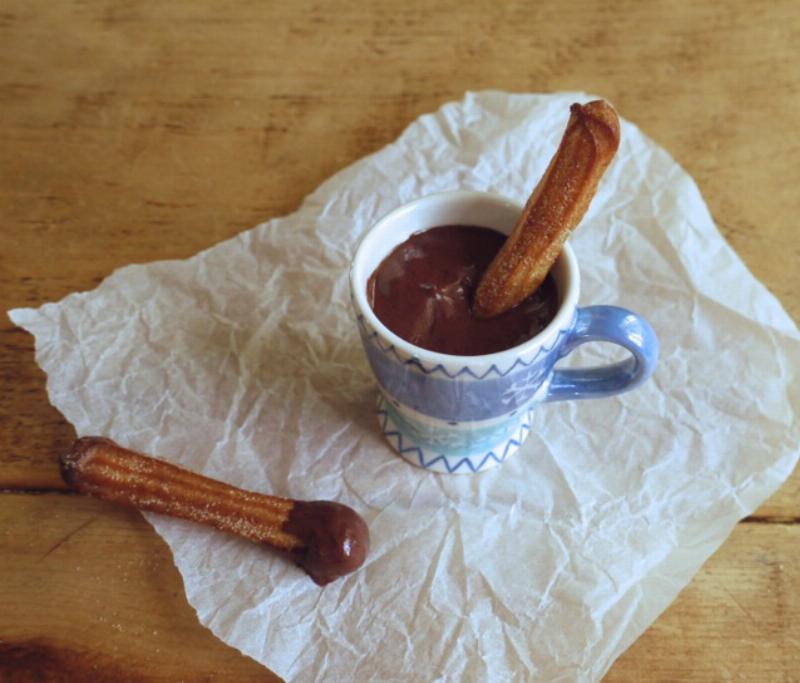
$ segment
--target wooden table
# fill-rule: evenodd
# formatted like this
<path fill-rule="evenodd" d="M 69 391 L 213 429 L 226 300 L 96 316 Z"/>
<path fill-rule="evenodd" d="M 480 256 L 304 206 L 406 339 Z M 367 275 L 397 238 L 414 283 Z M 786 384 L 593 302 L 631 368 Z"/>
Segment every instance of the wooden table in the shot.
<path fill-rule="evenodd" d="M 734 2 L 513 2 L 470 0 L 447 2 L 263 2 L 66 0 L 52 3 L 6 0 L 0 10 L 0 212 L 0 309 L 39 304 L 93 287 L 116 267 L 133 262 L 185 257 L 268 218 L 291 212 L 321 181 L 350 162 L 391 142 L 412 119 L 472 90 L 493 88 L 514 91 L 584 90 L 610 98 L 622 114 L 667 148 L 697 181 L 723 234 L 796 319 L 800 318 L 800 281 L 796 224 L 800 207 L 797 120 L 800 103 L 800 21 L 795 0 L 738 0 Z M 165 545 L 138 514 L 63 492 L 55 460 L 75 436 L 71 427 L 47 401 L 44 375 L 34 363 L 32 338 L 3 319 L 0 330 L 0 680 L 272 681 L 275 675 L 221 643 L 197 622 Z M 778 493 L 741 524 L 675 603 L 614 666 L 606 681 L 795 681 L 800 679 L 800 477 L 796 473 Z"/>

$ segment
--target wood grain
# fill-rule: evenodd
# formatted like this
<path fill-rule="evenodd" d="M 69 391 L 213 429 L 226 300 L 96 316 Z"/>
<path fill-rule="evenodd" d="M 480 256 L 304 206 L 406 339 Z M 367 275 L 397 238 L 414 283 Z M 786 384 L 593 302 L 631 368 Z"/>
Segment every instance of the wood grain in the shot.
<path fill-rule="evenodd" d="M 800 601 L 796 588 L 800 579 L 797 551 L 800 546 L 800 527 L 795 524 L 761 524 L 748 523 L 739 525 L 720 551 L 711 558 L 688 586 L 655 624 L 620 658 L 603 683 L 621 683 L 629 681 L 646 681 L 650 683 L 742 681 L 785 683 L 797 682 L 800 669 L 800 624 L 798 620 Z"/>
<path fill-rule="evenodd" d="M 800 249 L 794 226 L 800 205 L 796 120 L 800 96 L 800 17 L 795 0 L 735 0 L 731 2 L 522 2 L 396 0 L 271 3 L 256 2 L 67 0 L 57 3 L 5 0 L 0 15 L 0 310 L 57 300 L 71 292 L 93 288 L 114 269 L 129 263 L 186 257 L 260 221 L 292 211 L 322 180 L 346 165 L 392 141 L 414 118 L 472 90 L 495 89 L 514 91 L 581 90 L 611 99 L 621 113 L 670 151 L 696 180 L 723 235 L 796 320 L 800 317 Z M 796 671 L 797 630 L 784 615 L 797 615 L 798 574 L 785 568 L 800 565 L 800 547 L 793 522 L 800 519 L 800 474 L 796 474 L 738 531 L 678 601 L 616 665 L 607 680 L 791 680 Z M 30 666 L 63 656 L 53 651 L 101 652 L 110 679 L 179 680 L 178 652 L 188 649 L 224 680 L 257 680 L 253 663 L 213 647 L 214 640 L 179 608 L 164 613 L 165 587 L 179 580 L 157 536 L 134 515 L 113 513 L 107 529 L 99 517 L 41 563 L 72 547 L 80 566 L 96 566 L 97 576 L 112 576 L 107 545 L 122 537 L 143 559 L 157 547 L 163 560 L 129 575 L 117 621 L 131 631 L 156 618 L 163 657 L 150 666 L 133 650 L 125 649 L 113 629 L 99 629 L 89 608 L 68 622 L 30 591 L 18 593 L 14 623 L 0 607 L 0 629 L 16 624 L 15 642 L 31 642 L 30 649 L 0 652 L 0 662 L 25 656 Z M 32 339 L 0 315 L 0 488 L 29 491 L 60 489 L 56 459 L 75 436 L 71 426 L 47 403 L 46 378 L 34 363 Z M 85 522 L 50 501 L 75 501 L 58 493 L 33 497 L 6 492 L 0 495 L 8 530 L 0 542 L 0 567 L 20 585 L 33 562 L 12 539 L 31 527 L 31 513 L 45 520 L 50 503 L 66 516 L 53 539 Z M 80 574 L 48 573 L 52 594 L 81 587 Z M 752 620 L 719 588 L 724 581 L 744 607 Z M 785 567 L 780 571 L 759 562 L 763 553 Z"/>
<path fill-rule="evenodd" d="M 183 586 L 168 547 L 136 511 L 131 511 L 78 495 L 53 493 L 40 495 L 0 494 L 0 524 L 3 550 L 0 559 L 0 680 L 95 681 L 238 681 L 270 683 L 281 680 L 259 664 L 223 644 L 199 623 L 183 592 Z"/>

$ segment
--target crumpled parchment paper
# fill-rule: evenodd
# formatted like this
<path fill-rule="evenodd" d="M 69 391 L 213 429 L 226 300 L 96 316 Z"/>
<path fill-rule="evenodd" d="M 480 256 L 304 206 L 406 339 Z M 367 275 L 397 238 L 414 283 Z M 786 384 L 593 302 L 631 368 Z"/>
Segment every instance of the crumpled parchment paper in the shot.
<path fill-rule="evenodd" d="M 382 441 L 374 414 L 375 391 L 350 310 L 346 271 L 358 237 L 387 211 L 422 194 L 451 189 L 489 190 L 523 202 L 544 170 L 563 132 L 571 102 L 591 99 L 582 93 L 525 96 L 483 91 L 418 119 L 393 144 L 341 171 L 316 190 L 293 215 L 268 221 L 187 260 L 122 267 L 91 292 L 74 294 L 55 304 L 10 312 L 13 321 L 36 335 L 36 360 L 47 373 L 49 398 L 82 435 L 97 434 L 245 488 L 305 499 L 336 499 L 359 510 L 371 527 L 372 551 L 363 569 L 320 590 L 297 568 L 250 543 L 187 523 L 148 514 L 147 518 L 170 545 L 190 602 L 214 634 L 292 681 L 520 681 L 596 681 L 672 600 L 736 524 L 784 481 L 797 463 L 800 440 L 800 336 L 793 322 L 720 236 L 693 181 L 667 154 L 628 122 L 623 122 L 621 147 L 573 241 L 583 271 L 581 303 L 624 305 L 648 317 L 661 339 L 660 367 L 645 387 L 613 399 L 544 405 L 537 409 L 532 433 L 520 452 L 500 467 L 477 476 L 438 476 L 407 465 Z M 597 344 L 570 362 L 606 362 L 615 352 Z"/>

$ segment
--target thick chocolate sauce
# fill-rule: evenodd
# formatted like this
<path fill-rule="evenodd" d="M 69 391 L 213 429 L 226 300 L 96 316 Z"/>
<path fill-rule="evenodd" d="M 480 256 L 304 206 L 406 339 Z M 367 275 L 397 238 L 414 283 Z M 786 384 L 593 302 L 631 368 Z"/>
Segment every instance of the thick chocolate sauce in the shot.
<path fill-rule="evenodd" d="M 369 531 L 363 519 L 349 507 L 338 503 L 327 501 L 297 501 L 282 526 L 282 530 L 303 539 L 306 544 L 302 549 L 290 552 L 295 560 L 317 584 L 322 586 L 355 570 L 363 564 L 369 549 Z"/>
<path fill-rule="evenodd" d="M 456 355 L 472 356 L 498 352 L 520 344 L 536 335 L 553 319 L 558 308 L 558 293 L 553 279 L 549 275 L 536 292 L 510 311 L 489 319 L 476 318 L 471 311 L 473 296 L 482 275 L 505 240 L 504 235 L 491 229 L 473 226 L 449 225 L 429 229 L 415 234 L 397 247 L 382 262 L 368 280 L 367 293 L 369 303 L 378 318 L 397 335 L 417 346 L 433 351 Z"/>

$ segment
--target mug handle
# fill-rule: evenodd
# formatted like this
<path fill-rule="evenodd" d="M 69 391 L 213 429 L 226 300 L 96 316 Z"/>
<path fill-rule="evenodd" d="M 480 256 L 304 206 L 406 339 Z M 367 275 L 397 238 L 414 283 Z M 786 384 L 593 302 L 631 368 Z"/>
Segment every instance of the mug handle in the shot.
<path fill-rule="evenodd" d="M 599 398 L 609 396 L 633 389 L 649 378 L 656 366 L 659 352 L 659 342 L 654 330 L 645 319 L 626 309 L 613 306 L 591 306 L 577 309 L 575 323 L 561 351 L 560 357 L 566 356 L 581 344 L 593 341 L 609 342 L 622 346 L 631 353 L 631 357 L 621 362 L 598 367 L 555 370 L 543 401 L 548 402 L 575 399 Z"/>

